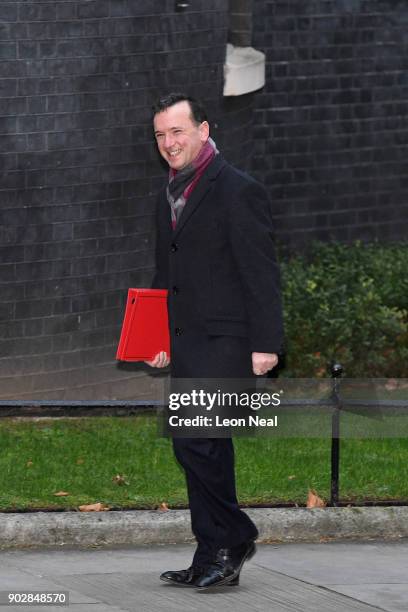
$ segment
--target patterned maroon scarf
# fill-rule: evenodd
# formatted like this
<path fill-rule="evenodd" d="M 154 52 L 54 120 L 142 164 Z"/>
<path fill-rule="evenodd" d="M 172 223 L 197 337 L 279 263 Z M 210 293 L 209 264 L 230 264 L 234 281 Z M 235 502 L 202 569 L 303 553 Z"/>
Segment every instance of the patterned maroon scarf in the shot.
<path fill-rule="evenodd" d="M 218 152 L 214 141 L 210 137 L 200 150 L 198 155 L 191 163 L 181 170 L 170 169 L 169 174 L 169 181 L 166 192 L 168 201 L 171 209 L 171 217 L 173 229 L 175 228 L 183 210 L 188 198 L 205 170 L 215 156 Z"/>

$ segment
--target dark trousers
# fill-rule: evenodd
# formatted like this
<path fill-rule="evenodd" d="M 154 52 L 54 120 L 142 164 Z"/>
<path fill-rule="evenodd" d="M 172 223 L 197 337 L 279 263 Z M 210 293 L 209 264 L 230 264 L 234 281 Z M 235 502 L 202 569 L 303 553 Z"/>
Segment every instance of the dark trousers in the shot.
<path fill-rule="evenodd" d="M 182 438 L 174 437 L 173 442 L 175 456 L 185 471 L 191 517 L 192 529 L 198 544 L 193 561 L 196 566 L 204 566 L 214 560 L 215 552 L 221 548 L 230 548 L 241 544 L 258 536 L 257 528 L 248 516 L 239 508 L 236 495 L 234 465 L 234 450 L 231 438 Z M 197 329 L 189 331 L 174 340 L 172 347 L 172 378 L 175 385 L 178 378 L 186 381 L 199 378 L 203 380 L 203 385 L 198 384 L 199 389 L 210 380 L 214 380 L 214 389 L 218 387 L 218 379 L 247 379 L 253 377 L 251 355 L 248 339 L 235 336 L 217 336 L 209 337 L 205 329 Z"/>
<path fill-rule="evenodd" d="M 239 508 L 236 495 L 234 465 L 234 450 L 232 440 L 228 438 L 173 438 L 173 445 L 176 458 L 185 470 L 191 517 L 192 529 L 198 544 L 193 561 L 193 565 L 202 567 L 214 560 L 215 552 L 221 548 L 230 548 L 256 538 L 258 534 L 257 528 L 248 516 Z"/>

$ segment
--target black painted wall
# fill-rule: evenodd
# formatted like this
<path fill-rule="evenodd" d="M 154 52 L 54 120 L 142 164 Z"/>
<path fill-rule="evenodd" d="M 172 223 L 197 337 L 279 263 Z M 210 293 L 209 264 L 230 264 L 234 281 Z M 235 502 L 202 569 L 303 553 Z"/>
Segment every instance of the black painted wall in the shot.
<path fill-rule="evenodd" d="M 266 86 L 256 97 L 255 130 L 256 152 L 252 169 L 268 186 L 275 203 L 276 227 L 281 241 L 292 246 L 308 243 L 312 238 L 341 240 L 406 239 L 408 234 L 408 36 L 408 2 L 396 0 L 254 0 L 253 45 L 267 53 Z"/>
<path fill-rule="evenodd" d="M 222 99 L 223 71 L 228 25 L 228 0 L 195 0 L 193 9 L 185 13 L 175 13 L 175 1 L 115 0 L 39 2 L 35 0 L 0 4 L 0 41 L 1 71 L 0 92 L 1 201 L 0 222 L 0 398 L 85 399 L 140 398 L 156 392 L 152 382 L 133 370 L 117 369 L 114 357 L 127 289 L 131 286 L 149 286 L 153 269 L 154 196 L 166 175 L 153 142 L 150 115 L 151 104 L 160 93 L 185 88 L 206 99 L 214 126 L 213 137 L 223 146 L 223 134 L 218 140 L 217 125 L 224 123 L 228 130 L 229 157 L 245 166 L 252 137 L 248 128 L 244 138 L 238 134 L 252 121 L 250 101 L 245 98 L 227 103 Z"/>
<path fill-rule="evenodd" d="M 213 136 L 228 159 L 257 175 L 269 188 L 275 204 L 277 236 L 294 247 L 312 239 L 397 238 L 406 236 L 407 186 L 407 41 L 408 7 L 405 2 L 366 0 L 299 1 L 234 0 L 234 12 L 245 17 L 230 24 L 228 0 L 191 0 L 187 12 L 176 12 L 174 0 L 141 0 L 49 1 L 0 2 L 0 262 L 0 399 L 93 399 L 158 398 L 155 380 L 144 376 L 142 368 L 117 368 L 114 359 L 127 287 L 148 285 L 152 276 L 154 233 L 154 196 L 167 175 L 158 158 L 151 131 L 150 105 L 160 93 L 182 88 L 204 99 L 209 109 Z M 253 45 L 267 53 L 267 85 L 262 91 L 237 98 L 222 99 L 225 44 L 243 26 L 245 42 L 252 28 Z"/>

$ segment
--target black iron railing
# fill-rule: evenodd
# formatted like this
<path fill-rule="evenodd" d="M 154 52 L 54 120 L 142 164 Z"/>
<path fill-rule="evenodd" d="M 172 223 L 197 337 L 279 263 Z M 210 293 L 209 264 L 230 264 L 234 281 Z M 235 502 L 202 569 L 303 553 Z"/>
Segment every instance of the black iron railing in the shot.
<path fill-rule="evenodd" d="M 13 417 L 17 416 L 28 417 L 40 416 L 45 417 L 68 416 L 97 416 L 104 415 L 127 416 L 146 411 L 154 411 L 163 406 L 163 401 L 157 400 L 96 400 L 92 401 L 78 400 L 0 400 L 0 417 Z M 408 409 L 408 403 L 404 400 L 354 400 L 346 399 L 341 396 L 340 383 L 343 371 L 342 364 L 335 363 L 331 366 L 332 388 L 329 399 L 296 399 L 282 402 L 282 406 L 289 408 L 329 406 L 333 409 L 331 424 L 331 453 L 330 506 L 335 507 L 339 504 L 341 422 L 341 412 L 358 409 L 360 407 L 378 409 L 387 408 Z"/>

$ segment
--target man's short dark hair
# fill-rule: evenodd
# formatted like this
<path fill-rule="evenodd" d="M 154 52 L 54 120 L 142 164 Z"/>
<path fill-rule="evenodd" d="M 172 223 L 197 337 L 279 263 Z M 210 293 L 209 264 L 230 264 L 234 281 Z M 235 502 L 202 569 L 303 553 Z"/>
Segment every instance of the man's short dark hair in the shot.
<path fill-rule="evenodd" d="M 159 99 L 152 107 L 153 112 L 153 116 L 182 101 L 187 101 L 190 107 L 192 120 L 198 125 L 207 120 L 207 115 L 204 107 L 202 103 L 194 98 L 183 93 L 177 92 L 175 93 L 171 93 Z"/>

